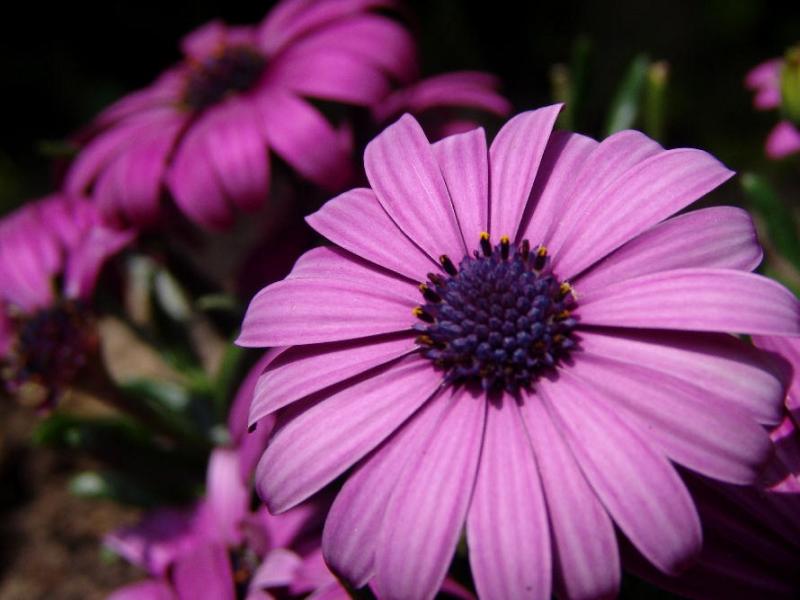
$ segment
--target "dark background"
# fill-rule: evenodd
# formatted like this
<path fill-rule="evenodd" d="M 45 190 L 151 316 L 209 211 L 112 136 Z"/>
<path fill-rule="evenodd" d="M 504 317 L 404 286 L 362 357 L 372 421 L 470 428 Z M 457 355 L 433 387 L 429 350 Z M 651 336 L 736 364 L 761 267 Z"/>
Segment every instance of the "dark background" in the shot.
<path fill-rule="evenodd" d="M 689 145 L 706 148 L 735 169 L 764 165 L 760 145 L 775 115 L 753 112 L 742 79 L 750 67 L 781 52 L 800 38 L 800 3 L 773 3 L 758 1 L 680 1 L 552 2 L 548 3 L 431 1 L 418 0 L 410 3 L 422 51 L 423 70 L 427 74 L 466 68 L 484 69 L 500 75 L 517 111 L 537 106 L 550 100 L 548 72 L 553 63 L 568 61 L 575 38 L 583 35 L 591 41 L 589 79 L 576 129 L 600 136 L 610 99 L 630 60 L 639 52 L 670 62 L 669 120 L 663 142 L 668 146 Z M 180 35 L 217 16 L 231 23 L 254 23 L 265 14 L 273 2 L 234 2 L 150 3 L 110 0 L 101 5 L 77 2 L 15 3 L 14 14 L 5 13 L 0 24 L 0 72 L 3 124 L 0 140 L 0 211 L 6 211 L 23 200 L 49 192 L 54 184 L 50 159 L 58 152 L 58 142 L 89 120 L 99 109 L 123 94 L 149 83 L 161 70 L 179 58 L 177 46 Z"/>

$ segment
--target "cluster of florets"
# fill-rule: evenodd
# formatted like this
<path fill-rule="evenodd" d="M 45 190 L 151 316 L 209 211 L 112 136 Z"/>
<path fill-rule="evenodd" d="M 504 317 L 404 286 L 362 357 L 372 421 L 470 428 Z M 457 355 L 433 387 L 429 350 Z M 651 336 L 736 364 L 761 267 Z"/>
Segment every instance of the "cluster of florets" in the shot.
<path fill-rule="evenodd" d="M 572 333 L 577 321 L 572 316 L 576 301 L 570 285 L 561 281 L 551 272 L 546 249 L 542 245 L 532 251 L 527 239 L 517 248 L 512 247 L 506 236 L 493 248 L 486 233 L 481 235 L 481 251 L 464 257 L 457 268 L 447 255 L 439 259 L 448 277 L 431 273 L 420 288 L 426 303 L 413 311 L 423 323 L 416 325 L 421 334 L 416 340 L 423 348 L 423 355 L 445 371 L 445 381 L 456 383 L 479 383 L 484 390 L 505 390 L 512 393 L 521 388 L 528 388 L 544 369 L 555 366 L 576 345 Z"/>
<path fill-rule="evenodd" d="M 265 57 L 253 47 L 245 45 L 227 46 L 217 53 L 191 66 L 187 79 L 183 102 L 188 108 L 201 110 L 218 102 L 231 93 L 247 91 L 254 85 L 263 73 L 266 63 Z"/>

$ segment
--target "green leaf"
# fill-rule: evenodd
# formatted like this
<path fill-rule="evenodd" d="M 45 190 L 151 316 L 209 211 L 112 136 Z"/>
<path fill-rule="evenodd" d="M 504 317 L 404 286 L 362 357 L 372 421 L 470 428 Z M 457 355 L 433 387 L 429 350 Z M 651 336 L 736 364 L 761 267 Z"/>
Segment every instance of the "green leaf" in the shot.
<path fill-rule="evenodd" d="M 639 113 L 640 103 L 648 72 L 649 60 L 646 55 L 640 54 L 635 57 L 630 64 L 625 76 L 619 86 L 612 102 L 607 121 L 606 134 L 610 135 L 618 131 L 630 128 L 634 125 Z"/>
<path fill-rule="evenodd" d="M 657 61 L 648 66 L 643 106 L 642 110 L 643 114 L 644 130 L 651 137 L 657 140 L 663 140 L 664 133 L 666 106 L 666 96 L 669 74 L 669 65 L 664 61 Z"/>
<path fill-rule="evenodd" d="M 791 210 L 781 199 L 766 179 L 760 176 L 750 173 L 744 173 L 741 178 L 741 184 L 753 210 L 763 219 L 771 243 L 778 252 L 800 271 L 800 239 L 798 239 L 798 229 L 796 220 Z"/>
<path fill-rule="evenodd" d="M 581 112 L 587 81 L 588 63 L 590 54 L 591 44 L 588 38 L 584 36 L 578 36 L 573 44 L 569 66 L 562 64 L 556 64 L 550 70 L 551 94 L 554 101 L 566 103 L 559 117 L 558 125 L 565 129 L 573 130 L 577 129 L 578 116 Z"/>
<path fill-rule="evenodd" d="M 85 471 L 75 476 L 69 483 L 69 489 L 72 494 L 83 498 L 108 499 L 124 504 L 146 507 L 157 507 L 163 499 L 151 491 L 141 486 L 140 482 L 134 480 L 119 473 L 108 471 Z"/>

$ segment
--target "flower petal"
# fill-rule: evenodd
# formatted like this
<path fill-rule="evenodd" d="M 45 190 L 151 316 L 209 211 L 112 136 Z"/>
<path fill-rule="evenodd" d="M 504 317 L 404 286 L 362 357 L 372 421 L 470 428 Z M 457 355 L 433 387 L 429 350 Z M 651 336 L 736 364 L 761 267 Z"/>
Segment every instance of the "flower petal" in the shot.
<path fill-rule="evenodd" d="M 572 598 L 607 598 L 616 597 L 620 582 L 620 569 L 616 538 L 611 520 L 583 475 L 565 441 L 562 433 L 554 424 L 540 397 L 526 393 L 520 409 L 536 458 L 545 495 L 553 542 L 553 554 L 558 596 Z"/>
<path fill-rule="evenodd" d="M 780 336 L 753 336 L 752 340 L 755 346 L 762 349 L 779 355 L 785 359 L 793 372 L 789 374 L 790 384 L 786 399 L 786 406 L 791 412 L 800 411 L 800 373 L 796 371 L 800 368 L 800 339 Z"/>
<path fill-rule="evenodd" d="M 639 365 L 698 386 L 703 390 L 703 395 L 727 402 L 746 412 L 760 424 L 777 424 L 783 416 L 782 401 L 785 388 L 780 364 L 732 336 L 724 334 L 690 333 L 662 331 L 639 332 L 622 329 L 610 331 L 596 330 L 581 332 L 580 346 L 583 351 L 630 365 Z"/>
<path fill-rule="evenodd" d="M 570 373 L 599 392 L 596 401 L 607 411 L 618 413 L 640 433 L 645 434 L 672 460 L 710 477 L 742 485 L 754 484 L 773 449 L 765 430 L 755 422 L 749 414 L 724 400 L 704 393 L 702 385 L 694 385 L 660 372 L 584 352 L 575 361 Z"/>
<path fill-rule="evenodd" d="M 518 234 L 518 243 L 527 238 L 534 246 L 549 243 L 549 232 L 554 228 L 564 212 L 566 202 L 572 195 L 578 180 L 576 173 L 580 172 L 581 167 L 598 145 L 598 141 L 583 135 L 562 131 L 555 131 L 550 137 L 539 167 L 527 207 L 523 215 Z"/>
<path fill-rule="evenodd" d="M 413 336 L 405 334 L 350 341 L 298 346 L 294 346 L 281 353 L 269 366 L 257 383 L 250 410 L 249 423 L 253 424 L 277 410 L 309 395 L 409 353 L 416 347 Z"/>
<path fill-rule="evenodd" d="M 337 190 L 351 179 L 350 148 L 343 140 L 342 136 L 325 118 L 319 111 L 306 101 L 292 94 L 275 90 L 260 93 L 256 99 L 261 119 L 261 126 L 271 148 L 302 176 L 319 185 L 331 190 Z"/>
<path fill-rule="evenodd" d="M 390 437 L 349 476 L 330 508 L 323 533 L 322 546 L 324 555 L 331 568 L 357 588 L 366 584 L 373 574 L 375 553 L 379 535 L 386 513 L 387 505 L 408 461 L 419 453 L 438 425 L 447 406 L 445 401 L 429 401 Z"/>
<path fill-rule="evenodd" d="M 662 571 L 669 573 L 676 572 L 699 553 L 702 543 L 701 525 L 692 500 L 682 481 L 668 461 L 645 442 L 624 422 L 604 407 L 600 393 L 577 382 L 568 370 L 561 370 L 557 381 L 540 380 L 538 393 L 548 400 L 546 405 L 557 420 L 586 478 L 616 523 L 643 555 Z"/>
<path fill-rule="evenodd" d="M 615 282 L 650 273 L 690 267 L 698 267 L 752 271 L 760 262 L 763 255 L 752 220 L 746 211 L 733 207 L 722 206 L 698 210 L 669 219 L 636 237 L 596 264 L 577 279 L 574 284 L 583 291 L 606 286 Z"/>
<path fill-rule="evenodd" d="M 269 68 L 267 77 L 269 85 L 290 90 L 294 93 L 319 99 L 369 106 L 386 96 L 390 90 L 389 77 L 371 63 L 358 56 L 339 49 L 322 49 L 312 52 L 305 50 L 298 51 L 293 48 L 280 56 Z"/>
<path fill-rule="evenodd" d="M 551 598 L 551 557 L 547 513 L 534 455 L 515 399 L 506 394 L 500 403 L 488 403 L 486 430 L 476 484 L 467 519 L 467 530 L 470 563 L 479 598 Z"/>
<path fill-rule="evenodd" d="M 301 272 L 261 290 L 252 300 L 247 310 L 237 344 L 250 347 L 269 347 L 337 341 L 393 332 L 410 330 L 414 322 L 412 310 L 420 299 L 414 286 L 342 258 L 336 265 L 342 268 L 338 272 L 324 266 L 318 267 L 326 270 L 326 277 L 306 276 Z M 332 251 L 325 247 L 308 253 L 317 258 Z"/>
<path fill-rule="evenodd" d="M 214 230 L 226 229 L 233 223 L 233 214 L 210 154 L 208 136 L 213 124 L 213 109 L 188 130 L 176 151 L 175 157 L 166 174 L 166 181 L 177 205 L 186 216 L 201 226 Z"/>
<path fill-rule="evenodd" d="M 592 152 L 584 157 L 585 148 L 578 147 L 581 152 L 582 161 L 578 164 L 576 158 L 569 155 L 559 156 L 558 160 L 566 159 L 576 163 L 576 169 L 567 176 L 572 183 L 563 184 L 560 178 L 555 179 L 556 184 L 564 187 L 564 191 L 551 200 L 553 207 L 545 242 L 552 255 L 557 255 L 564 244 L 585 221 L 586 216 L 600 195 L 613 183 L 619 179 L 634 166 L 657 154 L 662 153 L 663 149 L 658 143 L 637 131 L 626 130 L 615 133 L 594 146 Z M 564 173 L 563 169 L 555 168 L 558 173 Z M 588 146 L 588 142 L 584 141 L 581 145 Z M 545 187 L 543 194 L 548 193 Z"/>
<path fill-rule="evenodd" d="M 490 217 L 489 221 L 490 233 L 498 240 L 503 234 L 515 239 L 536 175 L 556 119 L 562 108 L 561 103 L 518 115 L 506 123 L 492 142 L 490 150 Z"/>
<path fill-rule="evenodd" d="M 295 416 L 277 428 L 257 469 L 256 478 L 258 491 L 272 512 L 282 512 L 302 501 L 338 476 L 384 440 L 426 401 L 441 383 L 441 376 L 431 368 L 430 362 L 417 356 L 412 356 L 393 363 L 317 398 L 300 407 Z"/>
<path fill-rule="evenodd" d="M 763 276 L 743 272 L 718 269 L 679 269 L 634 278 L 582 294 L 578 311 L 582 324 L 661 328 L 700 331 L 714 331 L 784 335 L 800 335 L 800 305 L 792 293 L 776 282 Z"/>
<path fill-rule="evenodd" d="M 174 595 L 170 586 L 165 582 L 157 580 L 146 580 L 131 584 L 115 590 L 108 596 L 107 600 L 174 600 Z"/>
<path fill-rule="evenodd" d="M 781 159 L 800 151 L 800 130 L 793 124 L 789 121 L 785 120 L 779 122 L 768 135 L 765 145 L 766 154 L 771 158 L 776 159 Z"/>
<path fill-rule="evenodd" d="M 409 459 L 386 509 L 391 518 L 384 520 L 376 549 L 376 586 L 385 598 L 433 598 L 438 591 L 447 572 L 466 516 L 476 476 L 483 439 L 486 405 L 483 394 L 457 389 L 450 395 L 438 397 L 434 402 L 448 403 L 448 408 L 433 432 L 417 454 Z"/>
<path fill-rule="evenodd" d="M 676 149 L 659 153 L 639 163 L 617 179 L 593 199 L 561 247 L 554 251 L 553 266 L 562 277 L 571 278 L 633 237 L 692 203 L 734 175 L 711 155 L 695 149 Z"/>
<path fill-rule="evenodd" d="M 428 256 L 407 237 L 390 218 L 383 208 L 372 190 L 360 188 L 346 192 L 324 204 L 320 210 L 307 217 L 306 221 L 319 233 L 343 248 L 381 267 L 390 269 L 415 281 L 424 281 L 428 272 L 433 270 L 433 264 Z"/>
<path fill-rule="evenodd" d="M 227 550 L 224 546 L 217 544 L 202 544 L 176 562 L 172 574 L 175 589 L 180 600 L 189 600 L 199 598 L 213 598 L 217 600 L 235 600 L 234 579 Z"/>
<path fill-rule="evenodd" d="M 466 250 L 456 216 L 441 172 L 434 156 L 433 151 L 420 126 L 410 115 L 405 115 L 367 145 L 364 158 L 366 173 L 372 187 L 387 213 L 412 241 L 421 247 L 436 262 L 441 254 L 446 254 L 452 257 L 463 257 Z"/>
<path fill-rule="evenodd" d="M 266 555 L 253 575 L 250 585 L 257 588 L 286 587 L 293 582 L 302 563 L 302 558 L 289 549 L 274 546 Z"/>
<path fill-rule="evenodd" d="M 250 497 L 250 491 L 248 485 L 242 479 L 240 475 L 240 466 L 238 453 L 231 449 L 217 448 L 210 454 L 207 475 L 205 504 L 208 511 L 207 516 L 212 522 L 213 531 L 211 535 L 220 542 L 227 545 L 235 545 L 240 543 L 242 536 L 241 525 L 248 512 Z"/>
<path fill-rule="evenodd" d="M 482 232 L 488 231 L 489 188 L 488 155 L 485 134 L 481 127 L 466 133 L 450 136 L 434 144 L 433 149 L 454 207 L 461 231 L 468 250 L 478 249 L 479 237 Z M 457 263 L 461 257 L 452 256 Z"/>
<path fill-rule="evenodd" d="M 224 110 L 217 111 L 206 138 L 209 156 L 228 198 L 241 209 L 247 211 L 254 211 L 261 207 L 266 200 L 269 189 L 270 169 L 264 137 L 260 130 L 258 117 L 254 106 L 242 100 L 225 102 Z"/>

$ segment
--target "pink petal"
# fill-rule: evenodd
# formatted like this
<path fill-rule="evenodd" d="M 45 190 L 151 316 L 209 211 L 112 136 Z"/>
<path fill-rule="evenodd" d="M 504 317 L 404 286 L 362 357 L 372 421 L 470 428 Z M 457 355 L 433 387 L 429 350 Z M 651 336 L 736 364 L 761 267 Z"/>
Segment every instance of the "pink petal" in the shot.
<path fill-rule="evenodd" d="M 467 519 L 467 531 L 470 563 L 478 594 L 482 598 L 551 598 L 551 556 L 547 512 L 532 448 L 515 399 L 506 394 L 500 403 L 488 403 L 486 429 L 476 484 Z"/>
<path fill-rule="evenodd" d="M 335 49 L 321 49 L 311 53 L 307 50 L 299 51 L 292 49 L 283 54 L 268 68 L 268 84 L 290 90 L 301 95 L 359 105 L 370 106 L 385 96 L 390 90 L 389 80 L 386 75 L 369 62 L 358 56 L 342 50 Z"/>
<path fill-rule="evenodd" d="M 781 106 L 782 99 L 780 87 L 777 86 L 773 87 L 767 87 L 757 91 L 753 99 L 753 103 L 754 107 L 760 110 L 766 110 L 778 108 Z"/>
<path fill-rule="evenodd" d="M 289 589 L 291 594 L 301 594 L 324 588 L 333 583 L 339 583 L 330 571 L 324 561 L 321 548 L 317 546 L 315 549 L 305 556 L 294 581 Z"/>
<path fill-rule="evenodd" d="M 763 276 L 743 272 L 718 269 L 681 269 L 637 277 L 580 295 L 578 311 L 582 324 L 671 329 L 785 335 L 800 335 L 800 306 L 792 293 L 776 282 Z"/>
<path fill-rule="evenodd" d="M 251 587 L 264 589 L 274 587 L 282 587 L 289 586 L 294 580 L 302 562 L 302 558 L 292 551 L 285 548 L 276 547 L 269 551 L 262 561 L 254 574 L 250 584 Z"/>
<path fill-rule="evenodd" d="M 386 516 L 387 505 L 410 458 L 416 456 L 434 433 L 448 404 L 441 401 L 431 401 L 426 404 L 376 450 L 361 463 L 348 478 L 333 503 L 326 519 L 322 542 L 323 553 L 331 568 L 357 588 L 366 584 L 373 575 L 375 552 L 381 527 Z"/>
<path fill-rule="evenodd" d="M 730 178 L 733 174 L 708 153 L 692 149 L 677 149 L 659 153 L 637 164 L 594 197 L 586 207 L 586 212 L 580 212 L 580 219 L 560 248 L 554 252 L 553 267 L 562 277 L 570 278 L 638 234 L 682 209 Z"/>
<path fill-rule="evenodd" d="M 564 212 L 565 200 L 571 197 L 577 181 L 576 173 L 598 145 L 592 138 L 571 132 L 555 131 L 548 141 L 520 227 L 518 231 L 518 241 L 528 239 L 534 247 L 540 244 L 548 244 L 548 232 L 555 227 Z"/>
<path fill-rule="evenodd" d="M 107 598 L 107 600 L 174 600 L 175 598 L 169 585 L 165 582 L 157 580 L 147 580 L 128 585 L 113 591 Z"/>
<path fill-rule="evenodd" d="M 320 210 L 306 218 L 307 222 L 319 233 L 343 248 L 381 267 L 390 269 L 415 281 L 424 281 L 428 272 L 435 269 L 430 259 L 398 228 L 385 211 L 372 190 L 359 188 L 344 193 L 323 205 Z"/>
<path fill-rule="evenodd" d="M 392 332 L 410 330 L 415 320 L 412 310 L 421 297 L 414 298 L 415 287 L 353 262 L 342 261 L 340 274 L 329 271 L 325 278 L 294 276 L 266 287 L 255 296 L 248 307 L 237 344 L 250 347 L 270 347 L 344 340 Z M 325 247 L 316 250 L 330 252 Z M 341 280 L 332 277 L 342 276 Z"/>
<path fill-rule="evenodd" d="M 545 495 L 553 542 L 553 557 L 559 597 L 578 598 L 609 598 L 616 597 L 620 581 L 620 570 L 616 539 L 612 522 L 579 468 L 560 430 L 556 428 L 540 397 L 526 393 L 520 409 L 535 455 Z"/>
<path fill-rule="evenodd" d="M 589 141 L 582 140 L 581 156 L 582 162 L 577 163 L 576 158 L 568 154 L 564 157 L 581 166 L 578 170 L 570 174 L 573 183 L 564 185 L 560 178 L 555 179 L 556 184 L 565 187 L 565 191 L 549 203 L 553 205 L 552 214 L 547 216 L 550 223 L 545 242 L 551 253 L 557 255 L 564 244 L 572 235 L 574 230 L 584 224 L 586 215 L 603 191 L 635 165 L 663 151 L 660 145 L 638 131 L 621 131 L 610 136 L 595 146 L 591 154 L 585 155 Z M 547 194 L 546 183 L 542 182 L 545 187 L 543 194 Z M 557 173 L 564 172 L 556 166 Z M 537 221 L 535 212 L 532 220 Z"/>
<path fill-rule="evenodd" d="M 214 230 L 224 229 L 230 226 L 234 220 L 232 210 L 216 171 L 211 155 L 208 137 L 213 126 L 213 109 L 190 127 L 177 149 L 173 161 L 166 174 L 166 181 L 177 205 L 186 216 L 201 226 Z"/>
<path fill-rule="evenodd" d="M 199 598 L 213 598 L 217 600 L 235 600 L 235 595 L 233 575 L 227 549 L 223 546 L 216 544 L 205 544 L 197 547 L 190 553 L 178 561 L 175 565 L 172 576 L 179 600 L 195 600 Z"/>
<path fill-rule="evenodd" d="M 241 209 L 247 211 L 254 211 L 260 208 L 266 200 L 269 189 L 270 169 L 264 137 L 260 130 L 258 115 L 254 106 L 243 100 L 227 102 L 220 111 L 216 111 L 214 121 L 208 125 L 209 129 L 206 139 L 210 159 L 215 169 L 220 182 L 228 198 Z"/>
<path fill-rule="evenodd" d="M 272 55 L 286 45 L 300 37 L 334 22 L 352 17 L 357 13 L 364 12 L 373 8 L 392 7 L 392 0 L 336 0 L 332 2 L 317 2 L 313 0 L 285 0 L 277 5 L 266 17 L 259 27 L 258 36 L 260 46 Z"/>
<path fill-rule="evenodd" d="M 792 412 L 800 410 L 800 371 L 800 339 L 780 336 L 753 336 L 752 341 L 757 347 L 777 354 L 786 359 L 793 370 L 790 376 L 791 381 L 786 400 L 786 407 Z"/>
<path fill-rule="evenodd" d="M 561 103 L 518 115 L 506 123 L 492 142 L 490 150 L 490 232 L 495 240 L 505 235 L 515 239 L 536 175 L 556 119 L 562 108 Z"/>
<path fill-rule="evenodd" d="M 239 544 L 242 538 L 241 527 L 249 508 L 250 494 L 249 488 L 241 478 L 240 473 L 239 457 L 237 452 L 229 449 L 217 448 L 210 455 L 207 475 L 205 504 L 208 511 L 208 518 L 212 521 L 213 533 L 214 537 L 224 544 L 233 545 Z"/>
<path fill-rule="evenodd" d="M 384 520 L 376 549 L 376 586 L 388 598 L 433 598 L 440 588 L 449 567 L 467 512 L 475 480 L 483 440 L 486 404 L 482 393 L 474 394 L 459 388 L 450 395 L 440 397 L 434 401 L 448 403 L 448 409 L 419 452 L 410 458 L 403 473 L 396 482 L 396 489 L 386 509 L 389 518 Z"/>
<path fill-rule="evenodd" d="M 701 387 L 705 396 L 726 402 L 747 413 L 759 423 L 777 424 L 783 415 L 781 403 L 784 392 L 784 384 L 777 364 L 768 357 L 732 336 L 721 334 L 691 333 L 660 331 L 639 332 L 632 330 L 588 331 L 581 333 L 580 348 L 586 352 L 631 365 L 639 365 Z"/>
<path fill-rule="evenodd" d="M 583 291 L 604 287 L 613 283 L 641 275 L 689 267 L 698 267 L 752 271 L 760 262 L 763 255 L 752 220 L 747 212 L 739 208 L 722 206 L 698 210 L 669 219 L 639 235 L 596 264 L 573 283 Z"/>
<path fill-rule="evenodd" d="M 468 250 L 476 249 L 479 245 L 479 237 L 482 232 L 488 231 L 489 188 L 488 155 L 484 130 L 480 128 L 469 132 L 448 137 L 433 145 L 433 149 L 454 207 L 461 231 Z M 460 257 L 450 257 L 457 263 Z"/>
<path fill-rule="evenodd" d="M 599 391 L 597 400 L 608 411 L 618 413 L 640 433 L 647 435 L 663 453 L 676 462 L 714 478 L 743 485 L 755 483 L 772 451 L 769 435 L 746 412 L 720 398 L 705 394 L 701 382 L 696 386 L 660 372 L 626 363 L 609 360 L 603 356 L 582 353 L 570 370 L 572 375 Z"/>
<path fill-rule="evenodd" d="M 749 88 L 754 89 L 766 86 L 779 86 L 780 73 L 783 62 L 783 58 L 774 58 L 759 64 L 748 72 L 745 79 L 745 85 Z"/>
<path fill-rule="evenodd" d="M 328 189 L 335 190 L 340 188 L 351 179 L 350 148 L 344 143 L 340 134 L 313 106 L 304 100 L 291 94 L 274 90 L 260 94 L 254 99 L 257 103 L 261 120 L 261 127 L 270 147 L 294 169 L 301 175 L 311 181 Z"/>
<path fill-rule="evenodd" d="M 674 469 L 664 457 L 655 451 L 624 422 L 604 407 L 600 393 L 577 382 L 567 370 L 561 370 L 557 381 L 539 380 L 539 394 L 546 398 L 548 409 L 555 415 L 586 478 L 616 523 L 643 555 L 663 572 L 675 573 L 700 551 L 702 540 L 700 522 L 690 495 Z"/>
<path fill-rule="evenodd" d="M 199 27 L 183 37 L 180 42 L 180 48 L 184 55 L 196 60 L 202 60 L 213 54 L 221 49 L 225 42 L 227 28 L 223 22 L 219 20 L 213 20 Z"/>
<path fill-rule="evenodd" d="M 310 54 L 333 51 L 346 53 L 363 62 L 379 69 L 401 82 L 413 79 L 417 73 L 415 40 L 407 29 L 394 20 L 375 14 L 363 14 L 335 22 L 310 34 L 292 45 L 291 52 L 299 54 Z"/>
<path fill-rule="evenodd" d="M 97 280 L 106 262 L 134 240 L 137 232 L 131 229 L 121 231 L 100 225 L 96 225 L 85 234 L 81 243 L 68 256 L 64 271 L 64 293 L 65 297 L 87 300 L 91 297 L 95 289 Z"/>
<path fill-rule="evenodd" d="M 311 403 L 276 430 L 258 467 L 256 476 L 258 491 L 272 512 L 282 512 L 305 499 L 338 476 L 374 448 L 397 428 L 429 398 L 441 383 L 441 375 L 433 370 L 428 360 L 413 356 L 400 360 L 343 387 L 336 388 Z"/>
<path fill-rule="evenodd" d="M 303 346 L 292 346 L 274 360 L 258 382 L 250 410 L 249 424 L 252 424 L 281 408 L 306 396 L 407 354 L 416 347 L 412 336 L 405 334 L 401 337 L 396 336 Z"/>
<path fill-rule="evenodd" d="M 800 151 L 800 130 L 789 121 L 784 120 L 778 123 L 769 134 L 765 144 L 765 149 L 766 153 L 770 158 L 777 159 L 781 159 Z"/>
<path fill-rule="evenodd" d="M 463 257 L 466 249 L 444 179 L 434 156 L 433 151 L 418 123 L 409 115 L 404 115 L 400 120 L 386 129 L 367 146 L 364 159 L 365 169 L 371 185 L 387 213 L 412 241 L 422 248 L 432 258 L 438 261 L 439 255 L 446 254 L 455 260 Z"/>

